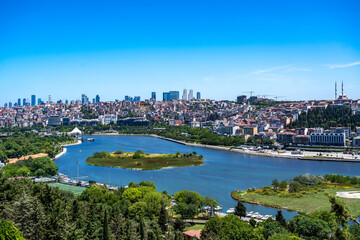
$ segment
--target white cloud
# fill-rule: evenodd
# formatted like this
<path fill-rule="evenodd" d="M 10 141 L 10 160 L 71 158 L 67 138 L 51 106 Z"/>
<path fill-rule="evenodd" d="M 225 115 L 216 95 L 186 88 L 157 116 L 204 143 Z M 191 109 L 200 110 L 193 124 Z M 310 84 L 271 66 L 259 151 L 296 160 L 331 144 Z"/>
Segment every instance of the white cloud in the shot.
<path fill-rule="evenodd" d="M 358 65 L 360 65 L 360 61 L 356 62 L 354 62 L 346 64 L 328 65 L 330 64 L 326 65 L 326 66 L 331 69 L 342 68 L 350 67 Z"/>
<path fill-rule="evenodd" d="M 288 72 L 297 72 L 295 71 L 307 72 L 312 71 L 312 69 L 306 68 L 299 68 L 295 67 L 291 67 L 283 71 Z"/>
<path fill-rule="evenodd" d="M 288 66 L 278 66 L 274 67 L 265 69 L 258 70 L 251 72 L 256 75 L 257 75 L 265 73 L 273 72 L 278 70 L 282 70 L 283 69 L 288 68 Z"/>
<path fill-rule="evenodd" d="M 270 68 L 253 71 L 252 74 L 257 75 L 279 71 L 288 72 L 305 72 L 312 71 L 311 69 L 307 68 L 303 68 L 293 67 L 288 65 L 284 65 L 282 66 L 278 66 Z"/>

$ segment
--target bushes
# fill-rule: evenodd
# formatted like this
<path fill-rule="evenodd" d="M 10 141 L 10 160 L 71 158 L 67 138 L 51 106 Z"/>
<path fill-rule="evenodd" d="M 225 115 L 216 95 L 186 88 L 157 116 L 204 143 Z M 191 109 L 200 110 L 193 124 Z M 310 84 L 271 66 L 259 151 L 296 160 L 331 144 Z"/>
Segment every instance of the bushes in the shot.
<path fill-rule="evenodd" d="M 322 182 L 322 178 L 321 176 L 317 176 L 306 174 L 308 175 L 299 175 L 293 178 L 293 181 L 299 183 L 301 185 L 305 185 L 312 186 L 320 184 Z"/>
<path fill-rule="evenodd" d="M 8 178 L 10 177 L 25 176 L 35 176 L 40 177 L 38 176 L 48 177 L 53 176 L 57 174 L 58 168 L 52 160 L 48 157 L 40 157 L 42 158 L 37 158 L 29 160 L 25 160 L 19 161 L 16 163 L 7 164 L 4 168 L 3 171 L 4 176 Z"/>
<path fill-rule="evenodd" d="M 118 150 L 114 152 L 114 154 L 118 154 L 119 155 L 124 153 L 120 150 Z"/>

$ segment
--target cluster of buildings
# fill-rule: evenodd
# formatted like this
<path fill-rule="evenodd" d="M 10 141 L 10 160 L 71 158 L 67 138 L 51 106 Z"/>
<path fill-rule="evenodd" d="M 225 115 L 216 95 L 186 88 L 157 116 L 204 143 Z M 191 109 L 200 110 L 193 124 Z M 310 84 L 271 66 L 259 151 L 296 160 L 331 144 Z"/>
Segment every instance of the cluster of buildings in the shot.
<path fill-rule="evenodd" d="M 200 98 L 200 92 L 194 98 L 192 89 L 188 92 L 185 88 L 181 99 L 178 91 L 171 91 L 163 93 L 163 101 L 157 101 L 155 91 L 151 95 L 151 99 L 142 101 L 128 98 L 123 101 L 109 101 L 101 102 L 98 94 L 91 103 L 85 94 L 81 94 L 81 101 L 74 101 L 62 103 L 61 101 L 55 102 L 50 101 L 37 105 L 16 106 L 0 108 L 0 127 L 14 126 L 27 127 L 37 124 L 41 124 L 45 126 L 95 126 L 99 124 L 109 124 L 143 126 L 149 124 L 150 120 L 165 122 L 172 126 L 187 125 L 194 128 L 199 127 L 208 128 L 215 133 L 224 136 L 240 136 L 246 139 L 250 137 L 255 141 L 262 142 L 266 139 L 285 144 L 304 145 L 345 146 L 351 142 L 355 146 L 360 146 L 360 126 L 356 126 L 356 131 L 351 131 L 351 127 L 339 127 L 324 129 L 313 126 L 315 128 L 289 129 L 288 125 L 298 119 L 299 115 L 312 109 L 325 109 L 329 107 L 340 107 L 349 106 L 354 114 L 360 114 L 360 101 L 349 100 L 343 92 L 336 100 L 322 101 L 305 101 L 279 104 L 259 109 L 253 104 L 254 98 L 249 99 L 239 96 L 236 102 L 228 101 L 218 101 Z M 255 101 L 270 101 L 269 99 L 263 98 Z M 84 108 L 92 117 L 84 115 Z"/>

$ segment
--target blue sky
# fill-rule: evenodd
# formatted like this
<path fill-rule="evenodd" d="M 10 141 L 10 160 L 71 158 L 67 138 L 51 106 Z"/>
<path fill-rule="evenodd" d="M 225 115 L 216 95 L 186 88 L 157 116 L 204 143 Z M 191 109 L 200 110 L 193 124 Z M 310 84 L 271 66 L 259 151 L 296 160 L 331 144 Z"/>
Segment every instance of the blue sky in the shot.
<path fill-rule="evenodd" d="M 360 98 L 360 1 L 255 1 L 171 1 L 142 1 L 138 0 L 116 1 L 67 1 L 14 1 L 0 1 L 0 104 L 10 101 L 14 102 L 19 98 L 29 98 L 32 93 L 45 100 L 50 93 L 53 99 L 79 99 L 82 92 L 93 98 L 98 93 L 103 100 L 123 99 L 125 95 L 139 95 L 143 98 L 150 98 L 151 91 L 156 91 L 159 99 L 164 91 L 190 89 L 201 92 L 204 98 L 233 100 L 245 91 L 255 91 L 254 95 L 278 95 L 291 100 L 310 99 L 330 99 L 334 97 L 334 81 L 344 81 L 345 94 L 354 99 Z"/>

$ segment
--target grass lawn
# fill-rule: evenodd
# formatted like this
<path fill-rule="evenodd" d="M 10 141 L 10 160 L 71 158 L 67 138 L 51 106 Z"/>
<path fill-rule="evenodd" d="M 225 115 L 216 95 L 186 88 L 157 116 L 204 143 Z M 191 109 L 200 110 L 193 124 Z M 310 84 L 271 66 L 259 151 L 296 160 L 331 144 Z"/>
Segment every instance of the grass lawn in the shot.
<path fill-rule="evenodd" d="M 76 195 L 78 195 L 82 193 L 86 188 L 84 187 L 70 185 L 66 184 L 58 183 L 48 183 L 49 186 L 54 187 L 59 187 L 60 190 L 69 191 L 73 192 Z"/>
<path fill-rule="evenodd" d="M 185 228 L 185 231 L 192 230 L 199 230 L 204 228 L 205 224 L 195 224 L 195 225 L 188 227 Z"/>
<path fill-rule="evenodd" d="M 323 193 L 326 192 L 336 195 L 336 192 L 345 191 L 349 191 L 360 190 L 360 188 L 352 187 L 348 188 L 332 187 L 330 188 L 326 188 L 323 192 L 311 193 L 305 193 L 301 198 L 293 197 L 283 197 L 276 195 L 264 195 L 259 193 L 251 192 L 247 193 L 246 191 L 240 192 L 235 191 L 231 193 L 232 197 L 237 200 L 276 208 L 286 209 L 292 211 L 296 211 L 308 214 L 316 210 L 323 210 L 330 211 L 330 203 L 327 196 Z M 356 217 L 360 217 L 360 199 L 355 199 L 339 198 L 344 201 L 344 202 L 351 212 L 352 216 Z"/>
<path fill-rule="evenodd" d="M 86 163 L 90 165 L 109 167 L 119 167 L 125 169 L 153 170 L 166 168 L 171 167 L 177 167 L 198 166 L 203 164 L 203 158 L 199 156 L 188 156 L 186 157 L 182 155 L 177 156 L 176 154 L 140 154 L 140 158 L 133 158 L 134 153 L 126 152 L 121 154 L 108 154 L 103 157 L 98 157 L 94 156 L 87 158 Z"/>

